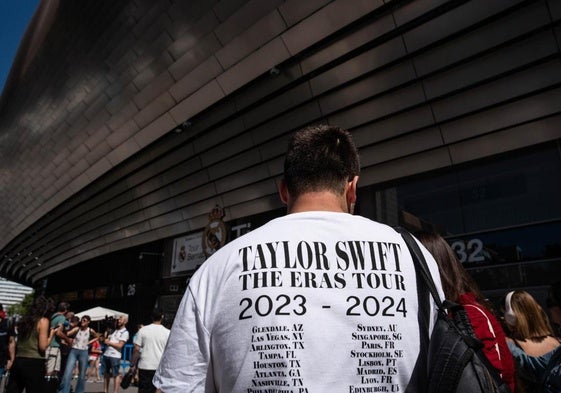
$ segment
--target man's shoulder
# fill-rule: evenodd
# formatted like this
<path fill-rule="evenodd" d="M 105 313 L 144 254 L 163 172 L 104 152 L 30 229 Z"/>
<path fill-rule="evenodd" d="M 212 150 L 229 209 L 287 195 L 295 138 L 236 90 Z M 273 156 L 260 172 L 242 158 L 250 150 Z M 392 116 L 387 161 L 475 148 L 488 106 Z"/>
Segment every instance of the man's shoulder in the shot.
<path fill-rule="evenodd" d="M 129 333 L 128 330 L 126 328 L 122 328 L 122 329 L 115 330 L 111 335 L 112 338 L 113 336 L 115 340 L 120 340 L 120 338 L 127 334 L 128 337 Z"/>
<path fill-rule="evenodd" d="M 141 332 L 143 335 L 150 334 L 159 334 L 167 332 L 171 331 L 170 330 L 164 326 L 160 324 L 151 324 L 144 327 L 139 331 L 139 336 Z"/>
<path fill-rule="evenodd" d="M 52 314 L 52 315 L 50 319 L 53 320 L 66 319 L 66 317 L 62 314 L 57 312 L 57 313 Z"/>
<path fill-rule="evenodd" d="M 50 321 L 51 327 L 53 327 L 59 324 L 64 322 L 66 319 L 64 315 L 62 314 L 56 313 L 51 316 Z"/>

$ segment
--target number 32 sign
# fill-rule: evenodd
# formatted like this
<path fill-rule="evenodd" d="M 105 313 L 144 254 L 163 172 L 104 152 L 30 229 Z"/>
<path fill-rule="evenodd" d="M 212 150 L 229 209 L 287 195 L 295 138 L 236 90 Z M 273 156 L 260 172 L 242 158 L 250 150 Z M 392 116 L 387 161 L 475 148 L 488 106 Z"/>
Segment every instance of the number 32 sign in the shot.
<path fill-rule="evenodd" d="M 461 263 L 480 263 L 485 261 L 485 257 L 483 253 L 483 242 L 479 239 L 470 239 L 466 241 L 462 240 L 456 240 L 451 243 L 451 247 L 455 252 L 458 258 Z"/>

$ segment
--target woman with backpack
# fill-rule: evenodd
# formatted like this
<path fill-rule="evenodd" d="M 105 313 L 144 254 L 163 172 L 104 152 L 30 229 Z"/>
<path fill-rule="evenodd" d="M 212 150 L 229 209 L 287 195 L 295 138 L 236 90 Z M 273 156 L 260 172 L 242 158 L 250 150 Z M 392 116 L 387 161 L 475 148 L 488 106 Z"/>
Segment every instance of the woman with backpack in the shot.
<path fill-rule="evenodd" d="M 527 392 L 537 393 L 539 392 L 552 393 L 561 391 L 561 342 L 555 337 L 546 313 L 528 292 L 520 290 L 508 292 L 505 299 L 505 322 L 510 332 L 510 337 L 508 341 L 508 345 L 517 362 L 521 381 L 525 386 Z"/>
<path fill-rule="evenodd" d="M 433 256 L 438 265 L 444 293 L 447 300 L 462 305 L 473 328 L 474 334 L 483 345 L 482 352 L 496 370 L 506 385 L 514 392 L 515 388 L 514 365 L 513 358 L 507 346 L 505 334 L 500 323 L 492 312 L 490 307 L 471 277 L 458 260 L 454 252 L 443 237 L 435 233 L 420 233 L 416 236 Z"/>

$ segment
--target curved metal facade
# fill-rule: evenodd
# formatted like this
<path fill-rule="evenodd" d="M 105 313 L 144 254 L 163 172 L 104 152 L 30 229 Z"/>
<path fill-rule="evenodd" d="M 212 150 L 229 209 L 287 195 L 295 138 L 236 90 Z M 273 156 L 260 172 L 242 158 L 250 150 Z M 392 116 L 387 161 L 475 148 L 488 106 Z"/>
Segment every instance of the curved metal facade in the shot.
<path fill-rule="evenodd" d="M 474 0 L 468 1 L 296 0 L 92 1 L 43 1 L 22 44 L 0 106 L 0 275 L 32 286 L 49 275 L 95 257 L 202 228 L 213 205 L 223 205 L 230 220 L 279 208 L 275 184 L 281 173 L 286 138 L 294 129 L 320 120 L 350 129 L 360 149 L 363 167 L 360 185 L 371 185 L 460 164 L 561 138 L 561 3 L 557 1 Z"/>

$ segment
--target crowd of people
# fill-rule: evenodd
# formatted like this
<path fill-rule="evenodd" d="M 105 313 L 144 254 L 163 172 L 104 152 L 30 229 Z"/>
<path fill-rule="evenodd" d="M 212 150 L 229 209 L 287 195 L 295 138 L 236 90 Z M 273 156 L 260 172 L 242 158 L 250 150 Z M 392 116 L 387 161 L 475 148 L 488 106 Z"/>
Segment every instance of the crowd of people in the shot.
<path fill-rule="evenodd" d="M 41 295 L 35 298 L 27 313 L 19 319 L 15 325 L 11 325 L 0 307 L 0 375 L 4 376 L 3 380 L 5 393 L 83 393 L 87 382 L 103 383 L 104 392 L 119 393 L 124 370 L 122 370 L 123 348 L 129 340 L 129 333 L 126 327 L 128 320 L 126 315 L 118 315 L 108 320 L 112 322 L 100 333 L 90 327 L 91 319 L 88 315 L 76 316 L 67 302 L 60 302 L 56 307 L 52 299 Z M 134 341 L 134 356 L 130 363 L 129 371 L 138 372 L 139 376 L 138 393 L 152 393 L 156 390 L 151 381 L 157 365 L 166 344 L 169 330 L 162 325 L 163 313 L 156 308 L 151 315 L 153 323 L 136 332 Z"/>
<path fill-rule="evenodd" d="M 309 392 L 423 391 L 423 371 L 418 360 L 423 355 L 418 338 L 422 323 L 416 269 L 401 236 L 393 228 L 353 214 L 360 166 L 357 149 L 348 131 L 333 126 L 317 125 L 296 132 L 290 139 L 278 192 L 289 213 L 233 241 L 217 251 L 194 274 L 178 309 L 171 332 L 162 325 L 163 313 L 154 309 L 151 323 L 137 330 L 130 370 L 138 376 L 139 393 L 236 392 L 294 391 Z M 440 297 L 463 307 L 486 358 L 512 393 L 561 392 L 561 283 L 551 286 L 546 312 L 526 290 L 508 291 L 498 307 L 485 298 L 441 234 L 415 233 Z M 89 316 L 76 317 L 64 301 L 55 308 L 51 300 L 38 295 L 29 311 L 17 324 L 17 343 L 13 329 L 0 334 L 8 349 L 0 353 L 1 367 L 10 372 L 7 393 L 68 392 L 84 393 L 86 378 L 99 381 L 102 364 L 104 392 L 118 392 L 123 377 L 120 369 L 123 347 L 129 340 L 126 316 L 119 316 L 111 330 L 100 333 L 91 328 Z M 427 306 L 432 318 L 427 325 L 433 326 L 438 310 L 433 300 Z M 368 372 L 376 365 L 376 376 Z"/>

